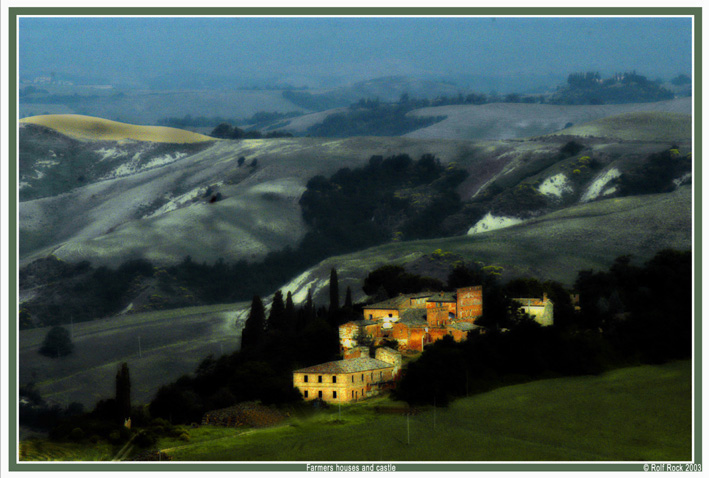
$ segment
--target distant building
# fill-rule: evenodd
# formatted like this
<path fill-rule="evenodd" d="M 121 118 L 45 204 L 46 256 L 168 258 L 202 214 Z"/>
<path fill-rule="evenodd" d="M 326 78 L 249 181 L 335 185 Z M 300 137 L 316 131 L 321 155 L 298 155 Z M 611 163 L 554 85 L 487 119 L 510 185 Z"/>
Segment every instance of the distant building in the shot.
<path fill-rule="evenodd" d="M 538 323 L 543 326 L 549 326 L 553 325 L 554 319 L 553 302 L 548 298 L 546 293 L 544 293 L 543 298 L 513 298 L 514 301 L 520 304 L 522 310 Z"/>
<path fill-rule="evenodd" d="M 298 389 L 306 401 L 320 399 L 326 402 L 337 403 L 345 403 L 364 399 L 379 394 L 385 389 L 392 388 L 401 368 L 401 356 L 399 352 L 384 347 L 376 349 L 375 358 L 369 357 L 369 349 L 365 347 L 355 347 L 345 355 L 345 359 L 316 365 L 293 371 L 293 379 L 294 387 Z"/>
<path fill-rule="evenodd" d="M 396 341 L 400 350 L 423 350 L 424 346 L 449 335 L 459 342 L 466 338 L 469 331 L 478 328 L 473 322 L 482 315 L 482 286 L 459 288 L 454 292 L 425 292 L 414 294 L 401 295 L 363 308 L 363 319 L 342 324 L 339 329 L 341 350 L 344 352 L 363 343 L 381 345 L 385 340 Z"/>

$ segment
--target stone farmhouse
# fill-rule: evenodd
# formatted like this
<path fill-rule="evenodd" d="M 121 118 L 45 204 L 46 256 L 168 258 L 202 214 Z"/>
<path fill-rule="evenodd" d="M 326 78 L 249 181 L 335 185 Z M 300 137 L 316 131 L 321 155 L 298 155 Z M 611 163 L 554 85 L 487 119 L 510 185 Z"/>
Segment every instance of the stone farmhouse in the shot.
<path fill-rule="evenodd" d="M 364 399 L 378 394 L 387 389 L 392 388 L 401 368 L 401 353 L 385 347 L 377 348 L 375 352 L 375 358 L 369 357 L 369 347 L 356 347 L 346 352 L 344 360 L 329 362 L 300 369 L 293 372 L 293 383 L 306 401 L 319 399 L 329 403 L 346 403 Z"/>
<path fill-rule="evenodd" d="M 459 342 L 466 338 L 469 331 L 480 327 L 473 322 L 482 315 L 482 286 L 459 288 L 454 292 L 431 292 L 403 295 L 364 307 L 362 320 L 354 321 L 343 324 L 339 328 L 341 350 L 345 352 L 363 343 L 378 346 L 386 340 L 398 342 L 399 349 L 422 351 L 424 346 L 449 335 Z"/>
<path fill-rule="evenodd" d="M 394 386 L 401 368 L 401 351 L 411 350 L 420 351 L 427 345 L 448 336 L 457 341 L 463 341 L 470 331 L 481 328 L 473 322 L 483 313 L 483 298 L 481 286 L 458 288 L 455 292 L 429 292 L 401 295 L 363 308 L 363 319 L 346 323 L 339 327 L 340 348 L 345 359 L 311 366 L 293 372 L 293 383 L 306 401 L 318 399 L 333 403 L 345 403 L 368 398 Z M 544 293 L 544 298 L 513 298 L 523 311 L 543 326 L 553 325 L 553 304 Z M 385 341 L 398 343 L 398 351 L 382 346 Z M 374 359 L 369 356 L 370 346 L 376 347 Z"/>

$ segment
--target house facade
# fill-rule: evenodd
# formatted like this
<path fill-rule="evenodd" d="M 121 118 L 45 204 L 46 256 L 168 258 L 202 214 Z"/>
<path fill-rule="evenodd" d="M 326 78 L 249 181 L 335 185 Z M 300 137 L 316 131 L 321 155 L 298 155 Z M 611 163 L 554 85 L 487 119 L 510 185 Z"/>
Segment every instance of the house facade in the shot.
<path fill-rule="evenodd" d="M 375 358 L 369 357 L 369 349 L 365 347 L 354 347 L 345 354 L 345 359 L 316 365 L 300 369 L 293 372 L 293 383 L 306 401 L 318 399 L 331 403 L 346 403 L 361 400 L 378 394 L 387 389 L 391 388 L 401 369 L 401 356 L 399 352 L 383 347 L 376 349 Z"/>
<path fill-rule="evenodd" d="M 554 322 L 553 302 L 548 298 L 546 293 L 544 293 L 543 298 L 515 298 L 514 301 L 520 304 L 520 308 L 532 318 L 536 322 L 543 326 L 551 326 Z"/>

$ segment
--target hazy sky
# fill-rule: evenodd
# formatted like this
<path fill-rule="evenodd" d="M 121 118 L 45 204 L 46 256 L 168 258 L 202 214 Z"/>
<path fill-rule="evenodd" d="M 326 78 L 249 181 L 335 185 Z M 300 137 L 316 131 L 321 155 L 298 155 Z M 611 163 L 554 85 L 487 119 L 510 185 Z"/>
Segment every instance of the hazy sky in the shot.
<path fill-rule="evenodd" d="M 658 76 L 668 79 L 678 74 L 691 72 L 691 20 L 686 18 L 333 18 L 25 18 L 20 20 L 20 71 L 23 76 L 54 72 L 60 75 L 89 75 L 113 81 L 139 81 L 174 74 L 212 78 L 270 78 L 304 84 L 319 79 L 357 80 L 379 76 L 404 75 L 457 77 L 479 75 L 501 77 L 516 74 L 527 76 L 565 76 L 574 71 L 600 71 L 603 76 L 618 71 L 634 70 L 653 79 Z"/>

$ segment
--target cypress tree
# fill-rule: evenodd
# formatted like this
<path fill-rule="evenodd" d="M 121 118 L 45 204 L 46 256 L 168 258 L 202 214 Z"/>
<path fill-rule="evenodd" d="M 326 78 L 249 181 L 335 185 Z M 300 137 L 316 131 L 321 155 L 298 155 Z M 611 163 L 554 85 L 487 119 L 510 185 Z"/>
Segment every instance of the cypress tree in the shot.
<path fill-rule="evenodd" d="M 251 309 L 249 315 L 242 332 L 242 342 L 241 346 L 242 350 L 258 345 L 262 341 L 265 331 L 265 312 L 263 304 L 259 296 L 255 295 L 252 300 Z"/>
<path fill-rule="evenodd" d="M 336 313 L 339 309 L 339 287 L 337 273 L 335 268 L 331 269 L 330 278 L 329 288 L 330 298 L 330 306 L 329 310 L 330 314 Z"/>
<path fill-rule="evenodd" d="M 352 299 L 352 295 L 350 287 L 348 286 L 346 290 L 346 295 L 344 304 L 344 308 L 348 309 L 352 309 L 353 307 Z"/>
<path fill-rule="evenodd" d="M 279 289 L 274 295 L 274 296 L 269 315 L 267 327 L 269 331 L 279 331 L 285 329 L 285 305 L 284 305 L 282 292 Z"/>
<path fill-rule="evenodd" d="M 315 310 L 312 297 L 312 289 L 309 289 L 307 295 L 306 303 L 304 308 L 305 314 L 306 322 L 309 323 L 315 318 Z"/>
<path fill-rule="evenodd" d="M 131 386 L 128 365 L 125 361 L 118 370 L 116 377 L 116 405 L 119 419 L 125 419 L 130 418 L 131 404 L 130 393 L 131 395 Z"/>
<path fill-rule="evenodd" d="M 291 329 L 294 327 L 296 319 L 296 312 L 291 292 L 288 290 L 285 306 L 285 321 L 287 329 Z"/>

